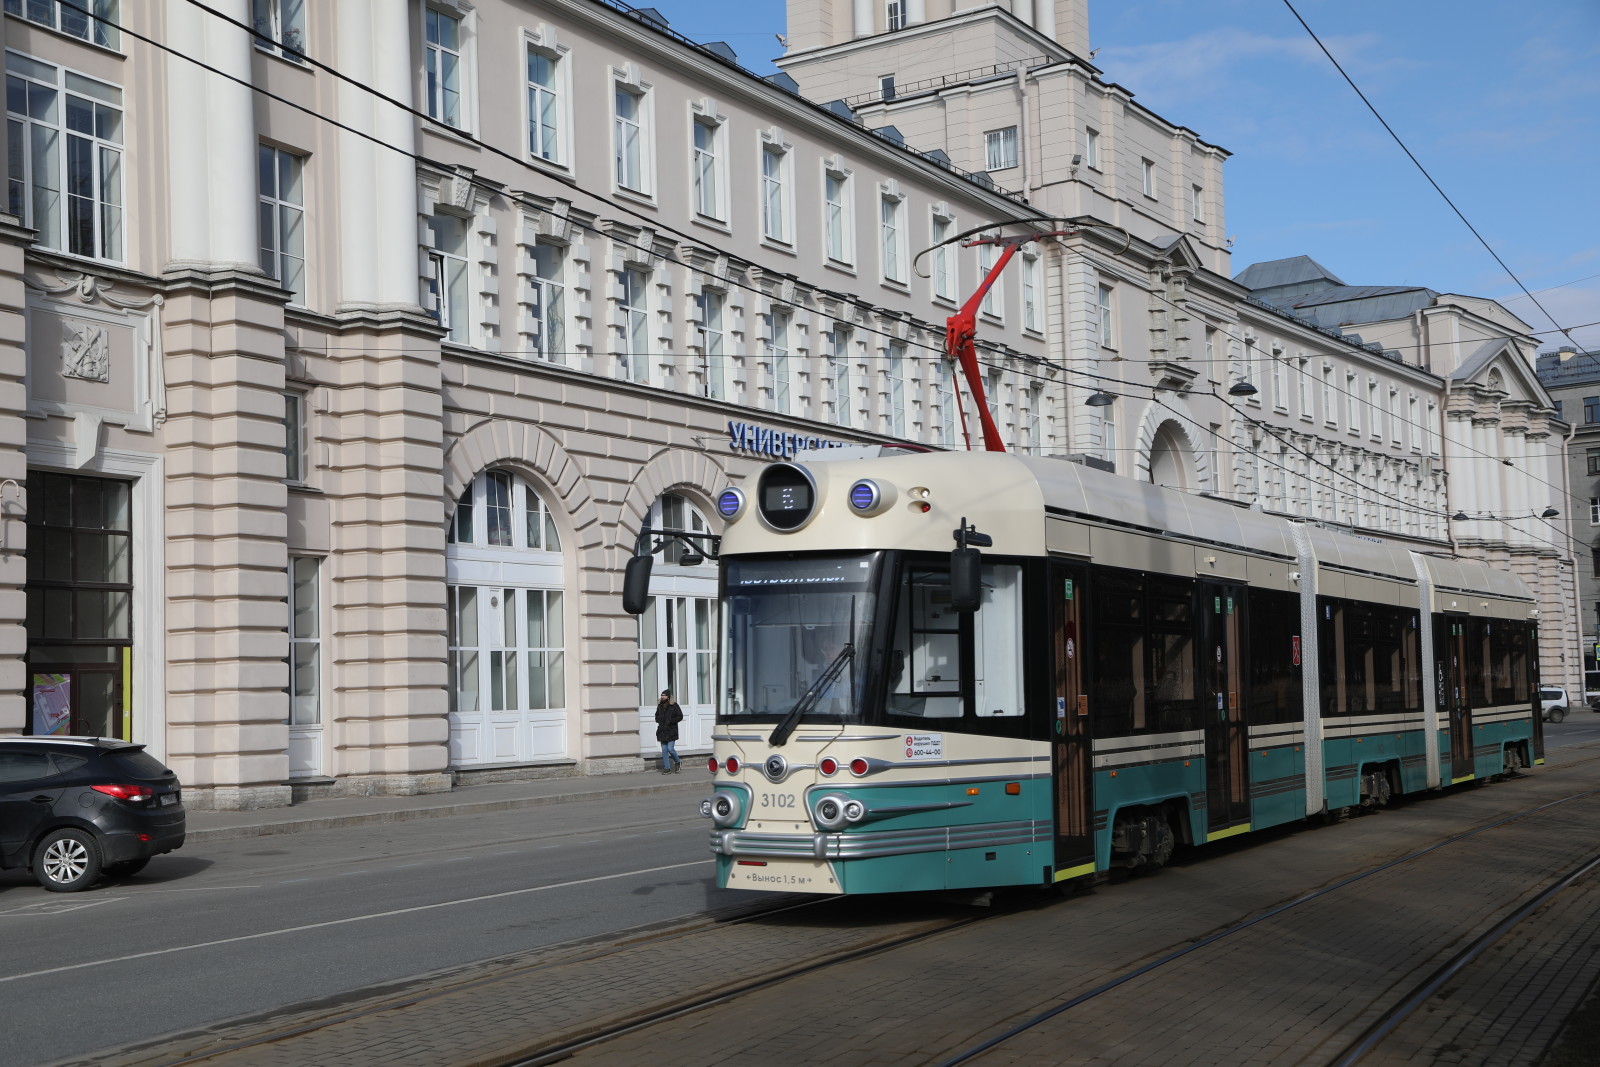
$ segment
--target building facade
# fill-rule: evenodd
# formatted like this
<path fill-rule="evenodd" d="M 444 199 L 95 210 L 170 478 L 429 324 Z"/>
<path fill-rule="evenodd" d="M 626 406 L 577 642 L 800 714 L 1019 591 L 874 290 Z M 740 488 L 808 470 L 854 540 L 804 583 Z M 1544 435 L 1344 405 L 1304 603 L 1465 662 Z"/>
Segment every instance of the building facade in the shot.
<path fill-rule="evenodd" d="M 686 41 L 654 13 L 592 0 L 347 0 L 318 6 L 259 0 L 77 5 L 6 1 L 3 32 L 13 181 L 0 239 L 0 676 L 0 732 L 104 733 L 144 742 L 178 772 L 196 806 L 247 808 L 324 794 L 435 792 L 469 779 L 636 770 L 655 753 L 651 712 L 664 687 L 685 707 L 685 751 L 708 747 L 716 669 L 715 568 L 670 551 L 639 619 L 621 611 L 621 570 L 645 525 L 716 532 L 715 496 L 773 458 L 840 443 L 959 447 L 977 411 L 942 354 L 944 324 L 994 261 L 994 245 L 940 244 L 968 231 L 1051 234 L 1025 246 L 979 312 L 984 390 L 1007 445 L 1414 545 L 1507 560 L 1555 605 L 1564 579 L 1520 513 L 1543 502 L 1498 462 L 1561 466 L 1548 396 L 1517 366 L 1529 337 L 1486 302 L 1443 297 L 1414 313 L 1330 326 L 1290 300 L 1334 287 L 1313 273 L 1285 290 L 1228 272 L 1220 149 L 1143 108 L 1089 64 L 1086 0 L 956 11 L 936 3 L 792 4 L 788 77 L 756 78 L 723 46 Z M 1510 343 L 1451 363 L 1464 335 Z"/>
<path fill-rule="evenodd" d="M 1581 636 L 1585 691 L 1600 691 L 1600 663 L 1596 659 L 1600 638 L 1600 352 L 1566 347 L 1537 356 L 1537 375 L 1555 402 L 1558 414 L 1567 426 L 1566 512 L 1572 517 L 1570 525 L 1577 590 L 1577 616 Z M 1578 693 L 1568 690 L 1575 700 Z"/>

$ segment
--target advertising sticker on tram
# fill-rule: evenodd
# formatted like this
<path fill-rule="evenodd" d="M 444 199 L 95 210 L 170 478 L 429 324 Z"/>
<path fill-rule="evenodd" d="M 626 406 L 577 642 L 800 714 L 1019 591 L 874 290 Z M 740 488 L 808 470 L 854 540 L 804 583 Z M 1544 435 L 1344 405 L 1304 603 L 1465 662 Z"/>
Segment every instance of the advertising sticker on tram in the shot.
<path fill-rule="evenodd" d="M 935 760 L 943 758 L 943 734 L 906 734 L 905 739 L 905 758 L 910 761 L 923 760 Z"/>

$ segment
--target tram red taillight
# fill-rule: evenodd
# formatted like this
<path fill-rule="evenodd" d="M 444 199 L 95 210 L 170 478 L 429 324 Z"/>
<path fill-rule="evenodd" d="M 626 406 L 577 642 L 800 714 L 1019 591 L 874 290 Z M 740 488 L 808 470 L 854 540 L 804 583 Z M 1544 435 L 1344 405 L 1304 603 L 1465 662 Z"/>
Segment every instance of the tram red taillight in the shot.
<path fill-rule="evenodd" d="M 711 774 L 717 773 L 720 764 L 714 755 L 708 759 L 708 768 Z"/>
<path fill-rule="evenodd" d="M 852 774 L 858 776 L 863 776 L 869 771 L 869 763 L 865 758 L 857 757 L 851 761 L 849 767 Z"/>
<path fill-rule="evenodd" d="M 837 760 L 831 757 L 825 757 L 819 763 L 819 770 L 825 776 L 832 776 L 838 771 L 839 767 Z"/>
<path fill-rule="evenodd" d="M 736 774 L 740 766 L 739 760 L 734 756 L 728 756 L 724 764 L 726 771 L 730 774 Z"/>

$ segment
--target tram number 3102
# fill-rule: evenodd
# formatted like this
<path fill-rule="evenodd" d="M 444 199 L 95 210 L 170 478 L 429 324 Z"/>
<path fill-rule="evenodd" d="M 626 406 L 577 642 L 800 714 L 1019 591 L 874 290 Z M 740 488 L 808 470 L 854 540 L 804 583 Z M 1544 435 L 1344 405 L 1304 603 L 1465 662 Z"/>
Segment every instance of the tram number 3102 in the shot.
<path fill-rule="evenodd" d="M 796 808 L 796 798 L 794 794 L 778 794 L 763 792 L 760 796 L 760 808 Z"/>

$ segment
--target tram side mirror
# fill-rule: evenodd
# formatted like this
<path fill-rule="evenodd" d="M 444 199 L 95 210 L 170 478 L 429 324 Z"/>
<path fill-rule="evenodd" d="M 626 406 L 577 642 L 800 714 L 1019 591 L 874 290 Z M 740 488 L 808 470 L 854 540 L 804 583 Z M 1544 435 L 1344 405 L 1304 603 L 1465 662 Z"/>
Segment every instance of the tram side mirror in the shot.
<path fill-rule="evenodd" d="M 626 565 L 623 588 L 623 606 L 625 611 L 635 616 L 640 615 L 646 610 L 653 558 L 649 555 L 637 555 L 630 558 Z"/>
<path fill-rule="evenodd" d="M 975 548 L 959 547 L 952 550 L 950 569 L 950 601 L 952 610 L 963 613 L 974 612 L 979 608 L 982 596 L 981 575 L 981 553 Z"/>

